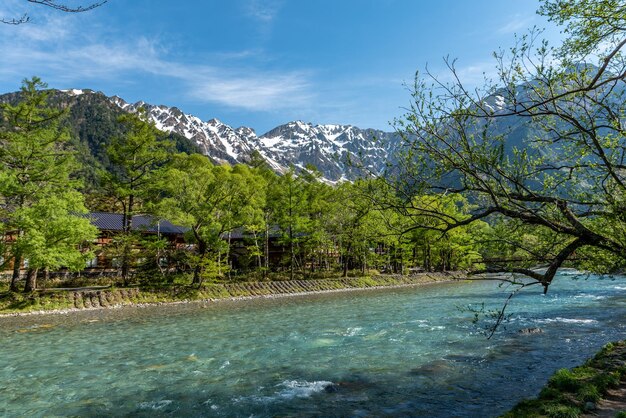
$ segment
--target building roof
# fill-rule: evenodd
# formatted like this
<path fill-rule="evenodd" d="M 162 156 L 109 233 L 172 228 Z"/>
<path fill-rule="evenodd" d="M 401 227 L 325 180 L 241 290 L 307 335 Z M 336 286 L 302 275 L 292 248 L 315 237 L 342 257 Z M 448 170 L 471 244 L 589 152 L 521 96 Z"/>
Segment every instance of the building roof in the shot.
<path fill-rule="evenodd" d="M 230 232 L 230 239 L 236 240 L 241 239 L 249 239 L 254 237 L 254 234 L 252 232 L 248 231 L 244 228 L 236 228 Z M 278 238 L 282 236 L 281 228 L 277 225 L 272 225 L 269 229 L 269 238 Z M 222 234 L 222 239 L 228 239 L 228 232 Z M 259 236 L 263 234 L 263 232 L 259 232 Z"/>
<path fill-rule="evenodd" d="M 131 228 L 134 231 L 140 231 L 150 233 L 172 235 L 184 234 L 187 230 L 187 228 L 175 225 L 166 220 L 159 219 L 150 215 L 134 215 L 132 219 Z M 103 212 L 93 212 L 83 215 L 89 218 L 92 224 L 101 230 L 118 231 L 123 231 L 123 214 Z"/>

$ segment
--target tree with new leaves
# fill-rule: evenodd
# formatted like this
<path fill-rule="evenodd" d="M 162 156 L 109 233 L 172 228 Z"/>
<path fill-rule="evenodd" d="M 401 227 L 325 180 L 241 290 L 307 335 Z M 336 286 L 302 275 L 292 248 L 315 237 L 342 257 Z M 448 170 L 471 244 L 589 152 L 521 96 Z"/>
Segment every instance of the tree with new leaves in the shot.
<path fill-rule="evenodd" d="M 247 166 L 239 165 L 233 168 L 226 166 L 214 166 L 205 156 L 197 154 L 177 154 L 155 184 L 161 196 L 155 209 L 156 213 L 182 226 L 189 228 L 188 234 L 195 245 L 195 254 L 192 260 L 193 274 L 193 283 L 199 286 L 207 279 L 216 279 L 226 271 L 224 263 L 227 259 L 228 245 L 224 239 L 225 235 L 237 228 L 244 228 L 249 225 L 257 225 L 262 217 L 261 209 L 264 203 L 264 183 L 262 177 L 253 174 Z"/>
<path fill-rule="evenodd" d="M 112 139 L 107 151 L 111 169 L 107 171 L 100 171 L 101 185 L 108 195 L 114 198 L 121 207 L 123 216 L 122 220 L 121 253 L 121 275 L 126 284 L 129 279 L 133 246 L 132 225 L 133 217 L 141 207 L 153 182 L 155 172 L 167 162 L 172 154 L 173 144 L 164 133 L 160 131 L 148 120 L 144 112 L 128 113 L 120 116 L 119 121 L 127 133 Z"/>
<path fill-rule="evenodd" d="M 483 242 L 490 229 L 487 223 L 478 220 L 463 226 L 442 232 L 445 227 L 445 220 L 431 214 L 435 213 L 460 220 L 468 219 L 471 206 L 463 196 L 456 194 L 439 194 L 437 195 L 423 195 L 415 197 L 411 208 L 406 212 L 406 218 L 403 223 L 403 231 L 410 241 L 415 261 L 419 261 L 424 269 L 428 271 L 443 271 L 466 270 L 474 269 L 482 260 L 481 250 Z"/>
<path fill-rule="evenodd" d="M 362 269 L 366 269 L 367 261 L 366 257 L 371 254 L 369 249 L 385 239 L 385 232 L 381 230 L 384 225 L 380 216 L 380 212 L 375 209 L 367 192 L 368 188 L 375 187 L 373 181 L 359 180 L 354 183 L 345 182 L 337 186 L 331 196 L 330 201 L 331 206 L 330 220 L 326 226 L 336 238 L 336 242 L 340 252 L 342 276 L 347 277 L 349 269 L 361 265 Z"/>
<path fill-rule="evenodd" d="M 593 268 L 598 271 L 625 265 L 626 244 L 626 142 L 624 119 L 626 108 L 626 62 L 624 54 L 626 43 L 626 3 L 621 0 L 544 0 L 539 13 L 562 26 L 567 37 L 560 48 L 552 49 L 533 32 L 522 38 L 510 51 L 495 53 L 498 78 L 479 89 L 469 89 L 460 81 L 453 62 L 449 62 L 453 82 L 442 81 L 431 75 L 416 78 L 411 109 L 397 124 L 406 144 L 402 176 L 396 184 L 398 192 L 409 205 L 414 194 L 453 192 L 464 194 L 476 206 L 470 217 L 450 216 L 437 209 L 430 215 L 442 222 L 436 227 L 442 234 L 483 219 L 504 219 L 507 226 L 527 225 L 551 239 L 549 248 L 542 248 L 541 255 L 548 268 L 541 272 L 506 263 L 494 264 L 489 270 L 520 273 L 533 279 L 547 291 L 559 267 L 568 260 L 585 253 L 594 255 Z M 524 242 L 505 229 L 499 239 L 505 239 L 524 253 Z M 513 144 L 512 139 L 521 137 L 524 141 Z"/>
<path fill-rule="evenodd" d="M 307 205 L 308 201 L 306 183 L 305 177 L 295 175 L 295 170 L 291 169 L 278 178 L 276 182 L 270 184 L 271 188 L 268 192 L 269 197 L 268 202 L 272 207 L 273 219 L 281 232 L 280 243 L 288 248 L 288 257 L 287 262 L 291 281 L 295 278 L 296 270 L 301 269 L 302 265 L 302 260 L 299 256 L 301 245 L 306 238 L 306 233 L 309 229 L 310 223 L 310 219 L 307 213 Z"/>
<path fill-rule="evenodd" d="M 68 134 L 58 126 L 65 112 L 50 108 L 47 104 L 49 92 L 44 90 L 47 86 L 36 77 L 30 80 L 25 80 L 21 89 L 20 100 L 16 105 L 2 104 L 0 108 L 2 120 L 0 127 L 0 209 L 4 233 L 11 237 L 7 243 L 7 249 L 14 266 L 11 284 L 11 289 L 16 291 L 22 263 L 28 259 L 28 274 L 25 290 L 30 292 L 36 288 L 37 273 L 41 270 L 66 267 L 76 270 L 83 268 L 90 253 L 84 250 L 87 244 L 95 239 L 96 231 L 87 218 L 80 215 L 86 212 L 82 196 L 76 190 L 80 183 L 70 178 L 76 167 L 72 151 L 67 148 Z"/>
<path fill-rule="evenodd" d="M 323 182 L 321 173 L 312 165 L 308 165 L 298 176 L 303 180 L 300 184 L 303 190 L 302 196 L 304 200 L 302 207 L 303 211 L 303 219 L 298 239 L 298 254 L 301 260 L 298 264 L 303 267 L 308 266 L 311 272 L 328 267 L 328 260 L 326 260 L 326 254 L 333 250 L 334 244 L 332 235 L 329 230 L 330 211 L 338 208 L 331 205 L 335 191 L 333 187 Z"/>

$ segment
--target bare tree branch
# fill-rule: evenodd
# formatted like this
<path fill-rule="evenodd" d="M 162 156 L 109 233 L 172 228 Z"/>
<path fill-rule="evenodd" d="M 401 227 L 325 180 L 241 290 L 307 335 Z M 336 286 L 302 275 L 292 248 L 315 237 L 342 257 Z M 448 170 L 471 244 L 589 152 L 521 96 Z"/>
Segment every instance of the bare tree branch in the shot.
<path fill-rule="evenodd" d="M 25 0 L 28 2 L 33 4 L 45 6 L 56 10 L 68 13 L 79 13 L 89 11 L 101 6 L 109 1 L 107 0 L 101 0 L 84 5 L 75 6 L 73 7 L 55 0 Z M 21 17 L 8 19 L 4 18 L 0 19 L 0 23 L 12 25 L 18 25 L 28 23 L 32 20 L 28 14 L 29 13 L 24 13 Z"/>

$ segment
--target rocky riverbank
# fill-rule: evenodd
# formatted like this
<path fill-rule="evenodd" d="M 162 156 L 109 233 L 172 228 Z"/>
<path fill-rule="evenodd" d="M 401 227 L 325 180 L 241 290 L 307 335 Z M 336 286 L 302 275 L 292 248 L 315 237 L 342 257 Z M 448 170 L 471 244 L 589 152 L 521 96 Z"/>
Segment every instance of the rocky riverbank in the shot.
<path fill-rule="evenodd" d="M 185 303 L 195 301 L 210 301 L 248 298 L 293 296 L 313 293 L 410 286 L 466 279 L 465 274 L 457 272 L 423 273 L 406 276 L 400 275 L 382 275 L 370 277 L 283 281 L 221 283 L 208 284 L 200 288 L 190 287 L 177 287 L 153 289 L 146 288 L 102 289 L 82 289 L 50 291 L 30 295 L 10 294 L 0 301 L 0 316 L 28 315 L 50 313 L 64 313 L 89 309 L 102 309 L 133 305 L 147 305 L 167 303 Z"/>

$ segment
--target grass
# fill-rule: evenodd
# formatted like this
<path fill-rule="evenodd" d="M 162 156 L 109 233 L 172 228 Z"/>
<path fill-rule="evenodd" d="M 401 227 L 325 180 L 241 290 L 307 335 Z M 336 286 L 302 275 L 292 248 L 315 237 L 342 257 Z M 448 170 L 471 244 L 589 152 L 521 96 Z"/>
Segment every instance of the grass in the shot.
<path fill-rule="evenodd" d="M 502 417 L 509 418 L 538 418 L 542 417 L 557 418 L 576 418 L 583 414 L 589 402 L 596 403 L 605 395 L 609 389 L 618 387 L 621 381 L 626 379 L 626 340 L 621 342 L 607 344 L 595 357 L 587 361 L 584 365 L 570 369 L 560 369 L 550 378 L 547 385 L 540 393 L 536 399 L 522 401 Z M 626 413 L 619 413 L 623 414 L 622 418 L 626 418 Z"/>

